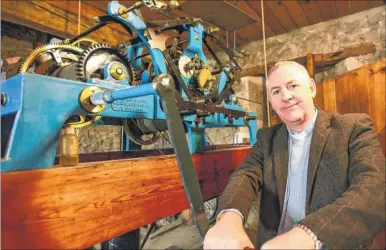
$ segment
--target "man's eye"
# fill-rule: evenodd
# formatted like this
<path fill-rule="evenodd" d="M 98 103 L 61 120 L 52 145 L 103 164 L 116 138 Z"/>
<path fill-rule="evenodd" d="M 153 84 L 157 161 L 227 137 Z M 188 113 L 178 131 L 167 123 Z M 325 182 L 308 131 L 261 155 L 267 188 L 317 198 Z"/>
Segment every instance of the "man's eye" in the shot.
<path fill-rule="evenodd" d="M 274 95 L 275 95 L 279 94 L 279 90 L 275 90 L 271 93 Z"/>
<path fill-rule="evenodd" d="M 292 90 L 290 89 L 294 89 L 299 85 L 295 84 L 291 84 L 293 85 L 289 85 L 288 89 Z"/>

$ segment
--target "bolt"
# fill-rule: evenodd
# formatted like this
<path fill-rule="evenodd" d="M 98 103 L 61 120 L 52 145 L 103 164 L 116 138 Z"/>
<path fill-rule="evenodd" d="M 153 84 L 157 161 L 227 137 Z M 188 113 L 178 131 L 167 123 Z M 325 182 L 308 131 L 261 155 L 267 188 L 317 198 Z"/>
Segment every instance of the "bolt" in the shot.
<path fill-rule="evenodd" d="M 5 93 L 1 93 L 1 105 L 4 106 L 6 105 L 7 101 L 7 94 Z"/>
<path fill-rule="evenodd" d="M 116 69 L 116 73 L 119 75 L 122 75 L 123 73 L 123 69 L 119 67 Z"/>

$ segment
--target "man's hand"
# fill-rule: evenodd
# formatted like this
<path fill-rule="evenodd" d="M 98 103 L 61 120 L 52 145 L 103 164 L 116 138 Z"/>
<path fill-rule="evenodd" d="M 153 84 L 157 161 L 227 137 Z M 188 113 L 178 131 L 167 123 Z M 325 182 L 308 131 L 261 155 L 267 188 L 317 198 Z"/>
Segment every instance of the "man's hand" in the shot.
<path fill-rule="evenodd" d="M 217 222 L 207 233 L 204 240 L 204 249 L 243 249 L 248 247 L 253 249 L 254 247 L 244 230 L 243 225 L 242 218 L 236 213 L 230 211 L 222 214 Z"/>
<path fill-rule="evenodd" d="M 295 227 L 289 231 L 278 236 L 268 241 L 264 244 L 262 245 L 261 250 L 274 249 L 314 249 L 315 247 L 315 243 L 313 239 L 302 229 L 297 227 Z"/>

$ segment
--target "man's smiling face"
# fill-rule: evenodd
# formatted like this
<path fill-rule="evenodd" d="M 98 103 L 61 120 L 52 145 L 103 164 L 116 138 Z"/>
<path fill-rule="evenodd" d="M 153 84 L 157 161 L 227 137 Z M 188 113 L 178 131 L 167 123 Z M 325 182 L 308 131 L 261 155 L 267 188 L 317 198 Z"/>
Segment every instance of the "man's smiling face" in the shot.
<path fill-rule="evenodd" d="M 312 118 L 314 113 L 314 104 L 313 99 L 316 94 L 316 87 L 314 82 L 308 75 L 308 73 L 299 66 L 287 64 L 274 69 L 268 77 L 267 86 L 269 93 L 269 99 L 274 110 L 285 124 L 291 128 L 295 128 L 302 125 Z"/>

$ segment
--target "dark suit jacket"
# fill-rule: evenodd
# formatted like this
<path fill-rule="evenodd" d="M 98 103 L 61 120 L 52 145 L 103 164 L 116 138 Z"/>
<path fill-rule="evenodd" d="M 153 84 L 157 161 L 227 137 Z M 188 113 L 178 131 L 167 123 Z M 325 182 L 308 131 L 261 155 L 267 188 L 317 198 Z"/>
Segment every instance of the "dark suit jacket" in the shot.
<path fill-rule="evenodd" d="M 340 115 L 319 110 L 313 133 L 310 151 L 307 182 L 306 199 L 306 217 L 299 222 L 310 228 L 326 245 L 328 249 L 359 248 L 368 246 L 376 235 L 385 227 L 385 159 L 380 147 L 377 135 L 372 126 L 372 119 L 367 114 L 354 114 Z M 270 239 L 276 236 L 282 212 L 286 185 L 288 162 L 288 133 L 285 125 L 280 124 L 267 128 L 263 128 L 258 131 L 257 141 L 247 158 L 232 175 L 227 186 L 222 195 L 219 206 L 220 210 L 228 208 L 237 208 L 246 218 L 252 203 L 260 190 L 262 191 L 260 206 L 260 220 L 258 232 L 257 248 Z"/>

